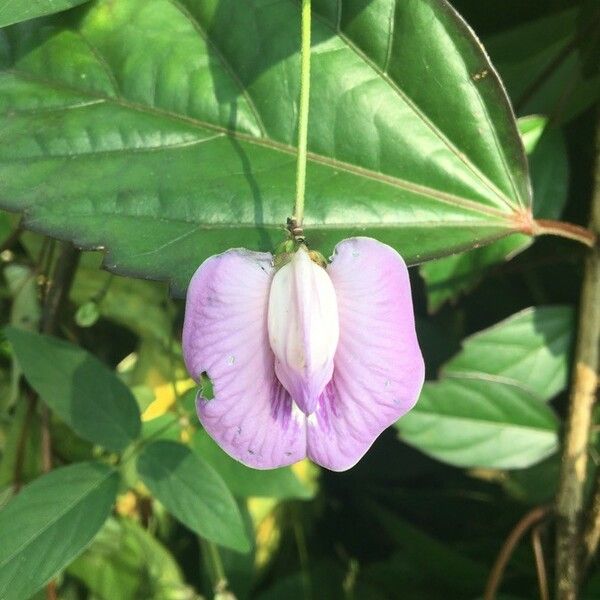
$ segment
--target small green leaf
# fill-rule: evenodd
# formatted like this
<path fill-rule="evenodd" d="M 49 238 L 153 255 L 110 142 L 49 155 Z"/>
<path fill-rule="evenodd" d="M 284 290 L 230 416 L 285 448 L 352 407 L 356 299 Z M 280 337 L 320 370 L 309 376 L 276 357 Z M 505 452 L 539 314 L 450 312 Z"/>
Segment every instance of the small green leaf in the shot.
<path fill-rule="evenodd" d="M 119 480 L 118 474 L 111 468 L 100 463 L 89 462 L 76 464 L 54 470 L 29 484 L 0 511 L 0 529 L 2 536 L 0 547 L 0 597 L 6 600 L 22 600 L 31 596 L 78 555 L 90 542 L 108 516 L 116 496 Z"/>
<path fill-rule="evenodd" d="M 528 308 L 464 340 L 462 351 L 444 365 L 441 375 L 454 377 L 475 376 L 484 373 L 498 381 L 510 383 L 519 387 L 543 401 L 549 400 L 567 387 L 571 348 L 573 343 L 574 321 L 574 310 L 567 306 L 546 306 Z"/>
<path fill-rule="evenodd" d="M 199 535 L 206 539 L 241 552 L 250 551 L 250 543 L 237 505 L 226 485 L 214 469 L 186 446 L 172 441 L 158 441 L 145 446 L 137 460 L 137 468 L 142 481 L 173 516 Z"/>
<path fill-rule="evenodd" d="M 548 122 L 547 117 L 540 115 L 530 115 L 519 119 L 518 120 L 518 125 L 525 151 L 527 155 L 531 155 L 535 148 L 545 129 Z"/>
<path fill-rule="evenodd" d="M 66 10 L 75 6 L 82 4 L 89 0 L 0 0 L 0 27 L 4 27 L 15 23 Z"/>
<path fill-rule="evenodd" d="M 314 494 L 300 482 L 289 467 L 267 470 L 258 470 L 249 468 L 230 457 L 211 439 L 205 431 L 201 430 L 195 434 L 192 444 L 193 449 L 218 472 L 234 495 L 239 497 L 260 496 L 278 498 L 309 498 Z"/>
<path fill-rule="evenodd" d="M 93 301 L 88 301 L 81 305 L 78 309 L 75 315 L 75 321 L 80 327 L 85 328 L 90 327 L 96 323 L 100 316 L 97 303 Z"/>
<path fill-rule="evenodd" d="M 121 451 L 139 436 L 141 425 L 139 411 L 136 401 L 129 390 L 110 369 L 88 352 L 72 344 L 52 337 L 7 327 L 5 333 L 12 345 L 16 357 L 27 380 L 47 405 L 80 436 L 94 443 L 99 444 L 110 450 Z"/>
<path fill-rule="evenodd" d="M 558 422 L 552 410 L 519 387 L 487 379 L 483 378 L 447 378 L 437 382 L 425 384 L 419 400 L 413 409 L 396 423 L 401 439 L 433 457 L 456 466 L 507 469 L 525 468 L 541 460 L 556 451 L 558 443 Z"/>

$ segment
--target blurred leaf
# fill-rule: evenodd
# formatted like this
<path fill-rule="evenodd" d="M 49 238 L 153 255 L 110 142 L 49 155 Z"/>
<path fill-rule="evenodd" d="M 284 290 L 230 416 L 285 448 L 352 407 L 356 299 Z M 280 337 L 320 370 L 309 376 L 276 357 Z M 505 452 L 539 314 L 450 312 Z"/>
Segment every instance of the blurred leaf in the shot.
<path fill-rule="evenodd" d="M 482 374 L 478 377 L 460 378 L 452 376 L 435 383 L 426 382 L 417 405 L 396 423 L 401 439 L 433 457 L 456 466 L 507 469 L 525 468 L 541 460 L 556 451 L 558 443 L 558 421 L 550 408 L 519 387 L 496 381 L 493 376 L 487 378 Z"/>
<path fill-rule="evenodd" d="M 528 308 L 496 324 L 465 339 L 462 350 L 443 367 L 442 376 L 455 377 L 488 375 L 490 379 L 515 385 L 544 401 L 550 400 L 567 386 L 570 359 L 575 325 L 573 308 L 565 306 L 545 306 Z"/>
<path fill-rule="evenodd" d="M 37 412 L 28 413 L 31 409 L 28 400 L 23 397 L 17 402 L 5 436 L 0 435 L 0 439 L 4 438 L 1 446 L 0 477 L 0 489 L 9 484 L 28 482 L 39 474 L 41 469 L 40 425 Z M 20 444 L 23 444 L 19 481 L 15 481 L 16 471 L 16 463 Z M 26 434 L 25 438 L 21 437 Z"/>
<path fill-rule="evenodd" d="M 16 327 L 29 330 L 37 330 L 41 314 L 38 295 L 36 276 L 32 269 L 23 265 L 10 263 L 4 267 L 3 272 L 12 300 L 9 322 Z M 13 361 L 10 374 L 10 393 L 0 394 L 0 412 L 4 411 L 11 407 L 17 399 L 19 392 L 18 388 L 21 371 L 17 363 Z"/>
<path fill-rule="evenodd" d="M 164 344 L 169 344 L 171 335 L 171 323 L 166 305 L 167 293 L 164 285 L 122 277 L 116 277 L 100 269 L 101 265 L 101 256 L 97 253 L 84 253 L 86 259 L 78 269 L 70 295 L 71 299 L 82 308 L 89 304 L 94 304 L 99 315 L 130 329 L 141 337 L 152 337 Z"/>
<path fill-rule="evenodd" d="M 28 381 L 47 405 L 78 434 L 89 441 L 99 444 L 110 450 L 121 451 L 139 436 L 141 423 L 137 404 L 130 391 L 111 370 L 88 352 L 72 344 L 52 337 L 24 331 L 10 327 L 4 330 L 13 347 L 15 355 Z"/>
<path fill-rule="evenodd" d="M 553 306 L 526 309 L 497 324 L 466 339 L 460 352 L 443 366 L 439 382 L 426 382 L 416 407 L 396 423 L 401 439 L 433 457 L 457 466 L 513 469 L 526 468 L 551 454 L 556 450 L 558 422 L 551 408 L 543 404 L 566 386 L 573 331 L 573 312 L 569 307 Z"/>
<path fill-rule="evenodd" d="M 529 157 L 529 164 L 531 173 L 534 203 L 534 214 L 535 218 L 560 219 L 567 201 L 569 180 L 570 174 L 565 137 L 562 131 L 558 129 L 548 129 L 543 132 Z"/>
<path fill-rule="evenodd" d="M 194 435 L 192 443 L 193 449 L 216 470 L 223 479 L 233 494 L 240 497 L 259 496 L 278 498 L 295 498 L 308 499 L 314 494 L 300 482 L 289 467 L 269 470 L 258 470 L 249 468 L 230 457 L 215 443 L 205 431 L 201 430 Z"/>
<path fill-rule="evenodd" d="M 0 545 L 0 596 L 5 600 L 22 600 L 29 597 L 62 569 L 86 547 L 108 516 L 116 495 L 119 478 L 117 473 L 106 465 L 91 462 L 76 464 L 54 470 L 29 484 L 0 511 L 0 529 L 3 541 Z"/>
<path fill-rule="evenodd" d="M 344 573 L 338 564 L 330 560 L 325 559 L 316 564 L 312 564 L 305 569 L 279 578 L 268 588 L 256 595 L 257 600 L 305 600 L 309 598 L 321 598 L 329 600 L 345 600 L 350 596 L 344 592 Z"/>
<path fill-rule="evenodd" d="M 556 219 L 561 215 L 567 199 L 569 172 L 566 146 L 563 133 L 556 129 L 545 130 L 546 119 L 535 115 L 519 119 L 519 126 L 525 147 L 528 149 L 534 201 L 534 213 L 537 218 Z M 530 245 L 532 240 L 526 235 L 512 235 L 482 248 L 432 261 L 421 266 L 420 272 L 426 283 L 428 298 L 428 307 L 431 312 L 436 311 L 447 301 L 451 301 L 474 288 L 484 276 L 487 269 L 494 265 L 511 259 Z"/>
<path fill-rule="evenodd" d="M 132 520 L 110 518 L 106 523 L 90 547 L 68 568 L 68 572 L 83 582 L 98 600 L 185 600 L 198 597 L 186 584 L 178 564 L 166 548 L 148 532 Z"/>
<path fill-rule="evenodd" d="M 281 240 L 294 189 L 298 75 L 298 5 L 288 0 L 263 3 L 222 0 L 217 3 L 159 0 L 100 0 L 68 28 L 49 22 L 4 34 L 6 72 L 0 74 L 2 125 L 0 129 L 0 205 L 24 213 L 26 225 L 89 248 L 107 248 L 106 267 L 119 273 L 172 280 L 181 293 L 198 264 L 209 255 L 236 246 L 268 250 Z M 526 162 L 509 104 L 492 66 L 469 28 L 447 3 L 440 0 L 339 3 L 323 0 L 314 8 L 312 69 L 310 147 L 305 223 L 311 244 L 328 253 L 337 241 L 352 234 L 372 235 L 395 246 L 411 263 L 490 242 L 517 230 L 531 208 Z"/>
<path fill-rule="evenodd" d="M 548 15 L 544 14 L 539 19 L 519 25 L 515 28 L 488 38 L 485 43 L 486 48 L 499 71 L 519 114 L 541 113 L 562 121 L 571 119 L 592 105 L 600 96 L 600 77 L 598 73 L 586 75 L 579 47 L 579 40 L 598 36 L 598 24 L 599 12 L 597 2 L 595 8 L 586 19 L 583 29 L 578 29 L 579 7 Z"/>
<path fill-rule="evenodd" d="M 142 426 L 142 437 L 145 439 L 166 439 L 174 441 L 180 441 L 182 429 L 181 425 L 173 413 L 166 413 L 150 420 L 143 421 Z"/>
<path fill-rule="evenodd" d="M 0 27 L 2 27 L 23 21 L 33 19 L 40 16 L 63 11 L 86 2 L 88 0 L 0 0 Z"/>
<path fill-rule="evenodd" d="M 169 441 L 156 441 L 144 447 L 137 460 L 137 468 L 142 481 L 171 514 L 199 535 L 209 540 L 241 552 L 249 551 L 250 546 L 239 510 L 226 485 L 216 472 L 195 453 L 184 445 Z"/>
<path fill-rule="evenodd" d="M 505 478 L 502 483 L 505 490 L 513 497 L 520 501 L 533 506 L 542 504 L 551 503 L 555 495 L 557 485 L 560 471 L 560 458 L 557 454 L 547 458 L 543 461 L 526 469 L 514 471 L 507 473 Z"/>
<path fill-rule="evenodd" d="M 448 545 L 431 536 L 395 514 L 380 504 L 370 501 L 365 503 L 364 511 L 372 517 L 380 525 L 385 536 L 393 541 L 401 554 L 403 562 L 411 564 L 415 568 L 423 572 L 433 585 L 443 585 L 453 590 L 461 590 L 464 597 L 470 597 L 484 586 L 488 570 L 486 566 L 464 556 Z"/>
<path fill-rule="evenodd" d="M 98 320 L 100 316 L 97 303 L 93 301 L 88 301 L 81 305 L 78 309 L 75 315 L 75 321 L 77 325 L 83 328 L 89 327 L 95 324 Z"/>
<path fill-rule="evenodd" d="M 531 115 L 519 118 L 517 122 L 525 151 L 528 156 L 531 155 L 545 130 L 548 121 L 547 117 L 540 115 Z"/>
<path fill-rule="evenodd" d="M 420 266 L 420 273 L 426 283 L 428 306 L 429 312 L 436 312 L 445 302 L 456 300 L 459 296 L 472 290 L 483 278 L 487 269 L 501 262 L 509 260 L 525 248 L 531 243 L 531 239 L 523 235 L 512 235 L 481 248 L 431 261 Z"/>
<path fill-rule="evenodd" d="M 9 290 L 13 300 L 10 316 L 10 323 L 16 327 L 29 330 L 36 330 L 38 325 L 41 313 L 38 297 L 37 281 L 35 272 L 30 267 L 14 263 L 4 266 L 3 273 L 8 285 Z"/>
<path fill-rule="evenodd" d="M 12 224 L 7 213 L 3 211 L 0 211 L 0 243 L 4 242 L 4 240 L 10 236 L 13 230 Z"/>

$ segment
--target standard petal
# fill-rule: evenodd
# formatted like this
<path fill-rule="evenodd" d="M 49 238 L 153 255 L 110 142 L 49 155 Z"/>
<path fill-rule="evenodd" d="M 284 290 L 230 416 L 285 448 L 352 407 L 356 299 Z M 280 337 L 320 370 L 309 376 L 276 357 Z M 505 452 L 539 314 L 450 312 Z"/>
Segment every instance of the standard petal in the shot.
<path fill-rule="evenodd" d="M 309 458 L 323 466 L 336 471 L 347 470 L 360 459 L 380 434 L 414 405 L 420 393 L 424 378 L 424 365 L 415 330 L 410 284 L 407 268 L 399 254 L 389 246 L 369 238 L 352 238 L 342 241 L 336 248 L 332 263 L 327 270 L 334 284 L 338 301 L 340 336 L 335 358 L 333 378 L 320 397 L 316 410 L 308 419 L 307 441 Z"/>
<path fill-rule="evenodd" d="M 269 344 L 267 328 L 267 315 L 269 292 L 272 275 L 271 254 L 235 249 L 207 259 L 195 273 L 188 288 L 183 335 L 183 351 L 187 369 L 197 381 L 204 372 L 212 380 L 214 399 L 207 400 L 199 396 L 197 402 L 198 415 L 205 429 L 231 456 L 254 468 L 273 468 L 293 463 L 306 456 L 306 432 L 305 417 L 292 402 L 290 396 L 277 379 L 274 369 L 274 357 Z"/>

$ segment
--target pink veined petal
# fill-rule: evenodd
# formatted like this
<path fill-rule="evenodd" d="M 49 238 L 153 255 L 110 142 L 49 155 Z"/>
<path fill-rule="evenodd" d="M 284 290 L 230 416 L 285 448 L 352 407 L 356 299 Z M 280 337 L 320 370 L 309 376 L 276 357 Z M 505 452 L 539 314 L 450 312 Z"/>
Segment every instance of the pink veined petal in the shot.
<path fill-rule="evenodd" d="M 292 402 L 290 396 L 277 379 L 274 369 L 274 357 L 269 344 L 267 328 L 267 315 L 269 292 L 273 269 L 270 254 L 234 249 L 207 259 L 196 271 L 188 288 L 183 335 L 183 351 L 187 369 L 197 381 L 204 371 L 213 382 L 214 399 L 206 400 L 199 395 L 197 402 L 198 415 L 205 429 L 226 452 L 246 465 L 261 469 L 273 468 L 294 463 L 306 456 L 306 418 Z"/>
<path fill-rule="evenodd" d="M 369 238 L 350 238 L 337 245 L 332 263 L 327 270 L 333 282 L 337 294 L 340 330 L 340 337 L 335 357 L 333 378 L 320 397 L 316 411 L 308 417 L 307 450 L 309 458 L 321 465 L 335 471 L 348 470 L 362 457 L 382 431 L 392 424 L 416 404 L 424 379 L 424 363 L 416 336 L 409 277 L 406 265 L 398 253 L 389 246 Z"/>

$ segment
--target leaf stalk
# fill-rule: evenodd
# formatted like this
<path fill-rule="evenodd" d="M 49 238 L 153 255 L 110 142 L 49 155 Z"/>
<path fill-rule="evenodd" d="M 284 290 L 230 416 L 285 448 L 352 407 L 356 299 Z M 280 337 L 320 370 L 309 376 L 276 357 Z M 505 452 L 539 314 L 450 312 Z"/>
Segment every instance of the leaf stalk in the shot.
<path fill-rule="evenodd" d="M 577 598 L 584 568 L 580 550 L 583 536 L 582 525 L 584 509 L 584 491 L 587 475 L 588 452 L 593 408 L 599 381 L 598 372 L 600 361 L 600 247 L 596 244 L 587 256 L 581 293 L 579 327 L 568 413 L 556 502 L 557 529 L 556 538 L 556 600 L 573 600 Z M 596 234 L 600 234 L 600 119 L 597 132 L 595 183 L 592 201 L 590 228 Z"/>
<path fill-rule="evenodd" d="M 585 245 L 591 249 L 598 243 L 598 237 L 595 231 L 575 224 L 559 221 L 544 219 L 538 219 L 533 221 L 531 233 L 535 236 L 546 235 L 553 235 L 577 241 Z"/>

